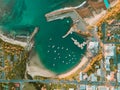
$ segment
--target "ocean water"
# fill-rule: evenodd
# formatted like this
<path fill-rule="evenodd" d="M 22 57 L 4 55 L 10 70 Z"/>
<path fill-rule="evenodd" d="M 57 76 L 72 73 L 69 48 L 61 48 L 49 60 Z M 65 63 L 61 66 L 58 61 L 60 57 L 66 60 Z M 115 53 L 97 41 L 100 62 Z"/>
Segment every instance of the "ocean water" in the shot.
<path fill-rule="evenodd" d="M 72 24 L 72 20 L 70 18 L 66 18 L 62 20 L 58 20 L 50 22 L 47 22 L 45 16 L 45 14 L 52 11 L 63 7 L 68 6 L 78 5 L 84 1 L 85 0 L 1 0 L 0 2 L 0 4 L 4 6 L 0 6 L 1 10 L 5 14 L 0 16 L 0 25 L 9 31 L 13 31 L 13 30 L 17 33 L 18 33 L 24 29 L 32 31 L 35 26 L 36 28 L 36 26 L 40 28 L 39 31 L 35 37 L 35 49 L 37 53 L 38 53 L 41 60 L 40 60 L 46 68 L 57 74 L 65 73 L 73 68 L 79 63 L 81 58 L 82 58 L 82 54 L 84 54 L 86 50 L 86 46 L 85 45 L 84 49 L 81 49 L 76 46 L 71 39 L 71 37 L 75 38 L 76 39 L 81 43 L 86 39 L 74 33 L 63 39 L 62 36 L 65 35 L 70 28 Z"/>

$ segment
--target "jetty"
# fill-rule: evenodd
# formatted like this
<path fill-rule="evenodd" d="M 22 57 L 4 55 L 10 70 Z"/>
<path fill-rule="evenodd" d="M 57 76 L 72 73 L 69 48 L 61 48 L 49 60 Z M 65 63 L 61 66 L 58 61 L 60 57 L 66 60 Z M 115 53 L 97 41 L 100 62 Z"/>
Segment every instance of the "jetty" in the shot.
<path fill-rule="evenodd" d="M 72 19 L 73 23 L 73 25 L 71 28 L 70 27 L 70 32 L 68 32 L 68 34 L 64 36 L 63 37 L 63 38 L 69 34 L 70 33 L 71 33 L 71 31 L 75 31 L 73 29 L 75 28 L 73 26 L 76 26 L 77 31 L 78 30 L 82 30 L 80 31 L 85 32 L 87 31 L 86 25 L 87 26 L 86 22 L 83 20 L 81 16 L 77 13 L 75 9 L 77 8 L 73 7 L 66 7 L 68 8 L 64 8 L 62 9 L 56 10 L 45 15 L 47 19 L 48 22 L 53 21 L 58 19 L 62 19 L 70 17 Z"/>
<path fill-rule="evenodd" d="M 83 49 L 85 45 L 86 45 L 88 41 L 84 42 L 80 44 L 77 40 L 72 37 L 71 38 L 71 39 L 74 43 L 75 45 L 82 49 Z"/>
<path fill-rule="evenodd" d="M 36 27 L 30 37 L 31 38 L 26 37 L 27 39 L 27 41 L 26 42 L 22 41 L 21 41 L 18 39 L 14 40 L 16 39 L 10 38 L 1 30 L 0 31 L 0 39 L 4 41 L 5 42 L 7 42 L 11 44 L 17 45 L 22 47 L 28 51 L 30 51 L 32 48 L 34 44 L 34 41 L 32 40 L 35 35 L 38 31 L 38 28 Z"/>

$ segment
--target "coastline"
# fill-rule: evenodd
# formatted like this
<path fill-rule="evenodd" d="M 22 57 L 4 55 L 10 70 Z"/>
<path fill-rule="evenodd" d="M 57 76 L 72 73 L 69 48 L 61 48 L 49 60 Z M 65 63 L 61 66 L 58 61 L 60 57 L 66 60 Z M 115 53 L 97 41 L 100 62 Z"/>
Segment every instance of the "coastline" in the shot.
<path fill-rule="evenodd" d="M 37 53 L 36 52 L 34 56 L 33 54 L 33 56 L 29 62 L 30 63 L 26 65 L 27 69 L 27 73 L 32 76 L 33 79 L 35 76 L 51 77 L 55 77 L 56 75 L 56 74 L 44 67 L 40 60 L 40 59 Z"/>
<path fill-rule="evenodd" d="M 64 78 L 74 75 L 78 70 L 79 72 L 81 68 L 88 62 L 88 58 L 86 56 L 87 54 L 86 55 L 81 58 L 83 59 L 81 59 L 79 64 L 71 70 L 65 73 L 59 75 L 56 77 L 60 79 Z M 87 53 L 87 51 L 85 52 Z"/>
<path fill-rule="evenodd" d="M 27 42 L 22 42 L 17 40 L 11 39 L 13 38 L 8 38 L 7 36 L 3 35 L 3 33 L 0 29 L 0 37 L 4 42 L 8 42 L 8 43 L 17 45 L 21 46 L 25 48 L 27 46 Z"/>
<path fill-rule="evenodd" d="M 87 53 L 86 55 L 81 58 L 83 59 L 81 59 L 79 64 L 69 71 L 65 73 L 61 74 L 59 74 L 59 75 L 51 71 L 44 67 L 40 61 L 38 56 L 37 53 L 31 58 L 31 59 L 29 63 L 29 66 L 28 64 L 26 65 L 27 69 L 27 73 L 32 76 L 33 79 L 35 76 L 52 77 L 53 78 L 59 78 L 60 79 L 68 77 L 74 75 L 78 70 L 78 73 L 81 69 L 82 67 L 83 69 L 84 64 L 85 66 L 87 62 L 88 64 L 88 58 L 86 57 Z"/>

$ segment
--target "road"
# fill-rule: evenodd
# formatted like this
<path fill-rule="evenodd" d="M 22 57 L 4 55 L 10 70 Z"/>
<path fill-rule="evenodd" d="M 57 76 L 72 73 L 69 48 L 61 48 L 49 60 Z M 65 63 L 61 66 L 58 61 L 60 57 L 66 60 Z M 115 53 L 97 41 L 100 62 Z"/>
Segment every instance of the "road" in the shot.
<path fill-rule="evenodd" d="M 80 84 L 89 85 L 103 85 L 108 84 L 108 82 L 106 81 L 93 81 L 95 82 L 89 81 L 83 81 L 79 82 L 75 80 L 71 81 L 65 80 L 61 80 L 51 79 L 47 79 L 45 80 L 0 80 L 0 83 L 5 83 L 9 82 L 14 83 L 24 83 L 33 82 L 33 83 L 37 82 L 49 84 L 51 83 L 56 84 L 71 84 L 82 85 Z M 116 86 L 116 85 L 120 86 L 120 83 L 112 81 L 110 82 L 109 83 L 111 86 Z"/>

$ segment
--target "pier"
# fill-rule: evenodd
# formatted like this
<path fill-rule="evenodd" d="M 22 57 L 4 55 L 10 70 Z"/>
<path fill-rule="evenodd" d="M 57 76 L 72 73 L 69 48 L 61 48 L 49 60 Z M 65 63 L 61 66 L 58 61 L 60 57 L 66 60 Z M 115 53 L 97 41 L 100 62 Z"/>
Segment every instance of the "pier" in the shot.
<path fill-rule="evenodd" d="M 80 48 L 83 49 L 85 45 L 86 45 L 88 41 L 84 42 L 80 44 L 77 40 L 72 37 L 71 39 L 74 43 L 76 45 Z"/>
<path fill-rule="evenodd" d="M 39 29 L 40 28 L 36 27 L 35 28 L 29 39 L 29 42 L 32 41 L 33 37 L 35 36 Z"/>
<path fill-rule="evenodd" d="M 33 32 L 27 42 L 27 44 L 25 48 L 27 51 L 30 51 L 32 48 L 34 44 L 34 40 L 33 39 L 37 32 L 38 32 L 39 28 L 37 27 L 36 26 Z"/>
<path fill-rule="evenodd" d="M 77 13 L 75 9 L 77 8 L 73 7 L 67 7 L 69 8 L 65 8 L 54 11 L 49 13 L 45 15 L 47 19 L 47 21 L 53 21 L 59 19 L 63 19 L 69 17 L 72 19 L 73 23 L 73 25 L 65 36 L 62 37 L 64 38 L 68 35 L 74 31 L 79 30 L 83 31 L 81 32 L 86 32 L 87 30 L 86 25 L 87 27 L 87 25 L 80 15 Z M 76 30 L 72 30 L 75 28 L 73 26 L 77 26 L 76 27 Z"/>
<path fill-rule="evenodd" d="M 74 33 L 72 32 L 77 32 L 78 31 L 76 27 L 72 26 L 74 27 L 71 27 L 69 31 L 63 36 L 62 37 L 62 38 L 66 38 L 68 35 Z"/>

